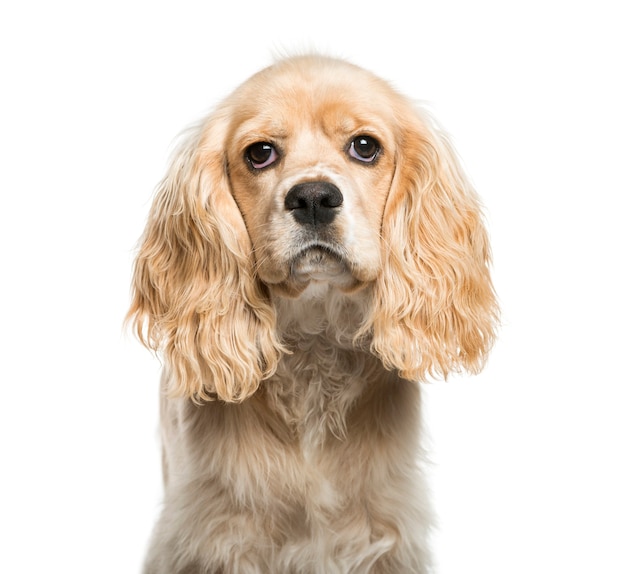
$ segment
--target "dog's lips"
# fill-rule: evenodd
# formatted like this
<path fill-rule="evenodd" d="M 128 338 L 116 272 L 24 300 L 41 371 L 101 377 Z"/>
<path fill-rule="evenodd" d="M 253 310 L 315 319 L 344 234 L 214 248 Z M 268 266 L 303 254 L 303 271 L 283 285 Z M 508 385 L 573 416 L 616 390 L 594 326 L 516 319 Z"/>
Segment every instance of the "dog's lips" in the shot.
<path fill-rule="evenodd" d="M 334 248 L 325 244 L 312 244 L 303 249 L 292 259 L 291 268 L 291 275 L 298 279 L 323 280 L 330 280 L 349 273 L 349 269 L 343 256 Z"/>

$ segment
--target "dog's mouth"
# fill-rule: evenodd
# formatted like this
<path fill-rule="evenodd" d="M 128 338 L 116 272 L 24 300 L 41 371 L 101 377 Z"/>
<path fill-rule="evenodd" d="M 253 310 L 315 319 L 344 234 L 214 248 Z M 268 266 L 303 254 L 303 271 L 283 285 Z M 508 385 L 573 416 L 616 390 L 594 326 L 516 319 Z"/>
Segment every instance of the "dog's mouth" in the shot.
<path fill-rule="evenodd" d="M 347 275 L 351 275 L 349 266 L 344 254 L 335 246 L 324 243 L 312 243 L 300 249 L 296 255 L 292 258 L 290 266 L 291 274 L 292 278 L 299 282 L 318 281 L 329 281 L 334 282 Z"/>
<path fill-rule="evenodd" d="M 333 242 L 315 240 L 294 248 L 284 265 L 277 265 L 274 269 L 279 272 L 275 274 L 265 273 L 261 276 L 263 281 L 276 293 L 291 298 L 296 298 L 310 286 L 316 285 L 334 287 L 345 293 L 353 292 L 373 279 L 372 273 L 358 265 L 341 245 Z M 265 267 L 264 272 L 272 268 Z"/>

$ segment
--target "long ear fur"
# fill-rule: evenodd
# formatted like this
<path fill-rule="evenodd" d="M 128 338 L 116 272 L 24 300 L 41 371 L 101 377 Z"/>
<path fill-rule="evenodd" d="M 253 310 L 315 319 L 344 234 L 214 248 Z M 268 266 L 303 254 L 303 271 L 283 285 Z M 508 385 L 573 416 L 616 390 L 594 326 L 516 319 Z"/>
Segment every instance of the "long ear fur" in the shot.
<path fill-rule="evenodd" d="M 374 288 L 374 303 L 371 315 L 365 326 L 372 334 L 372 349 L 381 359 L 387 368 L 398 370 L 401 377 L 411 380 L 423 380 L 428 375 L 443 375 L 464 368 L 471 372 L 479 371 L 493 342 L 498 316 L 497 305 L 489 274 L 490 249 L 477 198 L 445 137 L 426 119 L 404 109 L 395 176 L 386 205 L 382 229 L 384 247 L 382 272 Z"/>
<path fill-rule="evenodd" d="M 166 364 L 172 373 L 170 393 L 199 401 L 217 398 L 226 401 L 242 401 L 256 390 L 261 380 L 273 374 L 282 349 L 275 333 L 275 311 L 263 287 L 253 276 L 251 245 L 240 213 L 230 193 L 224 148 L 228 126 L 226 111 L 222 109 L 190 133 L 177 152 L 154 200 L 134 268 L 133 299 L 128 318 L 133 320 L 138 337 L 148 347 L 163 352 Z"/>

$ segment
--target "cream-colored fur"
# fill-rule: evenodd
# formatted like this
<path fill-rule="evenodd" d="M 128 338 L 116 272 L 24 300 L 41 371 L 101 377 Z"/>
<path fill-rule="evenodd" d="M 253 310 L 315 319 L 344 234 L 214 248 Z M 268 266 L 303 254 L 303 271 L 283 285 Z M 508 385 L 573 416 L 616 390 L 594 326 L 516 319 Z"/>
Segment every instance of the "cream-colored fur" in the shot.
<path fill-rule="evenodd" d="M 345 62 L 315 55 L 286 59 L 252 77 L 187 135 L 157 193 L 136 262 L 131 316 L 142 341 L 163 354 L 162 407 L 165 501 L 146 562 L 145 574 L 307 574 L 430 573 L 428 543 L 431 512 L 420 468 L 420 380 L 462 369 L 479 370 L 493 341 L 497 310 L 488 270 L 489 250 L 477 200 L 444 136 L 426 116 L 377 77 Z M 310 186 L 306 193 L 290 199 L 302 184 Z"/>

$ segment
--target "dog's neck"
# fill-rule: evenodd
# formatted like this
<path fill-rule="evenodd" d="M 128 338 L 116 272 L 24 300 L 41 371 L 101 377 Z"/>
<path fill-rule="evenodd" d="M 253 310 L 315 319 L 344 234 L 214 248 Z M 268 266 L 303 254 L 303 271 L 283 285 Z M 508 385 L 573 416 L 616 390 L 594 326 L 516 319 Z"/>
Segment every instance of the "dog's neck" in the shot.
<path fill-rule="evenodd" d="M 325 441 L 330 434 L 340 439 L 345 436 L 348 412 L 365 390 L 372 371 L 382 367 L 368 350 L 369 342 L 355 339 L 355 334 L 363 320 L 364 311 L 367 307 L 370 296 L 366 289 L 348 295 L 335 288 L 322 288 L 318 285 L 297 299 L 277 298 L 275 302 L 277 313 L 279 333 L 284 344 L 291 352 L 284 355 L 274 376 L 264 383 L 264 392 L 273 409 L 280 414 L 287 425 L 303 444 L 314 448 Z"/>
<path fill-rule="evenodd" d="M 312 282 L 298 298 L 276 297 L 274 301 L 277 314 L 277 326 L 281 339 L 289 346 L 294 344 L 299 347 L 316 338 L 323 338 L 344 349 L 361 348 L 361 344 L 354 341 L 354 337 L 363 321 L 365 311 L 368 307 L 371 294 L 369 289 L 365 288 L 353 293 L 346 293 L 327 283 L 316 283 Z"/>

